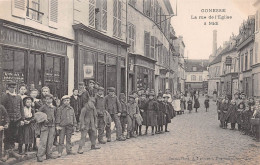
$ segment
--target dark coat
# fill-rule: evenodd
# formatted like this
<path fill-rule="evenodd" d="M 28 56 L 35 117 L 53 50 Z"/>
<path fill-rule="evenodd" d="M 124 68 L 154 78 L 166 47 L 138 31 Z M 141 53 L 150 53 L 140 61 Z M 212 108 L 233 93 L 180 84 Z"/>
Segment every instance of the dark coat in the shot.
<path fill-rule="evenodd" d="M 236 120 L 237 124 L 241 125 L 243 121 L 242 120 L 242 111 L 243 113 L 244 109 L 237 109 L 236 114 Z"/>
<path fill-rule="evenodd" d="M 5 108 L 8 114 L 10 121 L 17 121 L 21 119 L 24 120 L 24 118 L 23 103 L 21 97 L 17 95 L 15 96 L 13 96 L 8 93 L 6 94 L 2 97 L 1 103 Z"/>
<path fill-rule="evenodd" d="M 209 108 L 209 99 L 205 99 L 204 103 L 205 107 L 205 108 Z"/>
<path fill-rule="evenodd" d="M 48 122 L 44 124 L 47 126 L 55 126 L 56 111 L 56 107 L 52 105 L 50 105 L 44 104 L 39 110 L 39 112 L 42 112 L 46 114 L 47 116 L 47 118 Z"/>
<path fill-rule="evenodd" d="M 97 112 L 93 102 L 92 101 L 88 101 L 82 109 L 81 111 L 80 118 L 80 128 L 86 130 L 91 130 L 96 131 L 97 125 Z"/>
<path fill-rule="evenodd" d="M 88 91 L 87 90 L 83 92 L 80 96 L 80 108 L 81 110 L 84 106 L 89 100 L 90 96 Z"/>
<path fill-rule="evenodd" d="M 166 110 L 167 107 L 165 103 L 161 101 L 158 101 L 158 110 L 157 119 L 157 123 L 159 126 L 164 125 L 165 125 L 166 121 L 166 119 L 165 119 L 167 108 Z"/>
<path fill-rule="evenodd" d="M 8 114 L 4 106 L 2 105 L 0 105 L 0 126 L 3 126 L 9 123 L 10 122 Z"/>
<path fill-rule="evenodd" d="M 167 102 L 165 103 L 166 107 L 166 123 L 171 123 L 171 119 L 173 119 L 176 115 L 173 107 L 171 103 Z"/>
<path fill-rule="evenodd" d="M 75 116 L 81 115 L 80 114 L 80 110 L 81 110 L 80 106 L 81 102 L 80 104 L 80 98 L 81 97 L 77 96 L 77 100 L 73 95 L 70 97 L 70 104 L 71 106 L 74 110 Z"/>
<path fill-rule="evenodd" d="M 75 126 L 76 128 L 77 124 L 77 123 L 74 110 L 71 106 L 69 106 L 62 104 L 64 105 L 62 105 L 57 109 L 56 118 L 56 124 L 62 127 L 69 126 Z"/>
<path fill-rule="evenodd" d="M 224 122 L 225 120 L 226 122 L 228 109 L 229 107 L 229 103 L 223 103 L 221 107 L 220 120 L 220 121 Z"/>
<path fill-rule="evenodd" d="M 232 123 L 236 123 L 237 119 L 237 106 L 235 105 L 230 105 L 228 109 L 227 117 L 228 121 L 228 122 Z"/>
<path fill-rule="evenodd" d="M 109 113 L 110 115 L 114 114 L 121 113 L 121 105 L 117 96 L 116 95 L 112 96 L 108 95 L 105 97 L 105 108 Z"/>
<path fill-rule="evenodd" d="M 193 102 L 190 100 L 187 102 L 188 106 L 188 110 L 192 110 L 193 109 L 192 106 Z"/>
<path fill-rule="evenodd" d="M 138 101 L 138 105 L 140 110 L 144 110 L 145 105 L 147 101 L 147 99 L 143 99 L 145 100 L 139 98 Z M 146 123 L 146 112 L 145 111 L 143 112 L 140 111 L 140 113 L 143 119 L 143 123 Z"/>
<path fill-rule="evenodd" d="M 200 108 L 200 104 L 198 98 L 195 98 L 194 103 L 194 108 Z"/>
<path fill-rule="evenodd" d="M 148 100 L 145 105 L 144 108 L 144 110 L 146 114 L 146 123 L 144 123 L 144 125 L 149 126 L 156 126 L 157 124 L 157 117 L 158 105 L 157 101 L 153 99 L 154 100 Z"/>

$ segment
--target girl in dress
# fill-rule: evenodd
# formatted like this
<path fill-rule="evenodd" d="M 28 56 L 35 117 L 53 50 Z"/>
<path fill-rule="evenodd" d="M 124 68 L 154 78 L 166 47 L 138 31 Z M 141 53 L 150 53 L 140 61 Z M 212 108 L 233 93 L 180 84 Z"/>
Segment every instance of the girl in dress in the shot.
<path fill-rule="evenodd" d="M 207 113 L 209 106 L 209 98 L 207 94 L 204 102 L 204 103 L 206 110 Z"/>
<path fill-rule="evenodd" d="M 193 109 L 192 106 L 193 102 L 192 101 L 192 97 L 190 97 L 188 103 L 187 101 L 189 113 L 191 113 L 192 109 Z"/>
<path fill-rule="evenodd" d="M 199 100 L 198 99 L 198 95 L 196 93 L 194 101 L 194 108 L 196 109 L 196 113 L 197 111 L 200 106 Z"/>
<path fill-rule="evenodd" d="M 19 133 L 20 139 L 19 147 L 19 152 L 21 155 L 22 151 L 22 147 L 24 143 L 25 145 L 25 153 L 29 152 L 27 151 L 32 151 L 32 145 L 34 142 L 35 135 L 34 130 L 34 114 L 35 112 L 33 108 L 32 107 L 33 98 L 28 96 L 23 99 L 24 109 L 24 117 L 25 115 L 24 125 L 20 127 Z"/>

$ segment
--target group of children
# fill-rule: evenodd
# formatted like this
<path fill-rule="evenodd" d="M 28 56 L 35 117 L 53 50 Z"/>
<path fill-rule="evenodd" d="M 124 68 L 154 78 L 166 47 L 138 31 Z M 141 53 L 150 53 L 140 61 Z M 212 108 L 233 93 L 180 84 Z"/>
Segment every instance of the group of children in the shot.
<path fill-rule="evenodd" d="M 122 141 L 138 135 L 142 136 L 142 126 L 145 126 L 145 136 L 150 126 L 152 135 L 170 131 L 168 129 L 168 124 L 175 115 L 174 109 L 171 103 L 171 94 L 160 94 L 156 97 L 153 89 L 148 93 L 141 89 L 138 94 L 128 95 L 128 103 L 124 93 L 120 94 L 119 99 L 115 94 L 115 88 L 112 87 L 108 88 L 108 94 L 104 96 L 104 88 L 99 86 L 99 84 L 91 80 L 86 88 L 84 83 L 79 83 L 79 88 L 73 90 L 73 96 L 64 95 L 60 100 L 52 95 L 49 88 L 46 86 L 42 88 L 40 92 L 34 88 L 27 91 L 26 85 L 20 85 L 18 95 L 16 92 L 17 83 L 13 82 L 7 83 L 7 91 L 1 96 L 0 115 L 1 113 L 0 128 L 0 137 L 1 143 L 4 130 L 4 155 L 1 160 L 5 161 L 12 156 L 18 159 L 23 155 L 30 151 L 37 150 L 37 161 L 42 162 L 45 155 L 47 160 L 57 158 L 52 153 L 53 144 L 58 144 L 58 157 L 62 156 L 64 145 L 65 135 L 66 137 L 66 148 L 67 154 L 77 154 L 72 151 L 71 138 L 75 131 L 81 133 L 81 138 L 79 144 L 78 153 L 82 155 L 86 136 L 88 133 L 91 143 L 91 149 L 101 149 L 96 144 L 96 138 L 101 145 L 111 141 L 111 122 L 115 122 L 116 132 L 116 139 Z M 15 143 L 18 143 L 18 155 L 15 151 Z M 39 143 L 37 147 L 37 138 L 40 138 Z M 103 140 L 106 135 L 107 141 Z M 0 152 L 2 155 L 2 146 Z"/>
<path fill-rule="evenodd" d="M 255 125 L 254 126 L 251 122 L 252 118 L 254 119 L 256 118 L 260 118 L 260 103 L 259 105 L 260 100 L 254 100 L 253 96 L 248 99 L 247 99 L 245 94 L 244 93 L 238 94 L 240 93 L 235 93 L 234 95 L 234 99 L 230 100 L 228 97 L 220 96 L 217 101 L 218 119 L 219 121 L 220 119 L 220 127 L 224 129 L 227 129 L 228 125 L 229 122 L 231 126 L 230 130 L 235 130 L 237 124 L 237 129 L 243 133 L 245 135 L 253 136 L 255 140 L 259 142 L 259 123 Z"/>

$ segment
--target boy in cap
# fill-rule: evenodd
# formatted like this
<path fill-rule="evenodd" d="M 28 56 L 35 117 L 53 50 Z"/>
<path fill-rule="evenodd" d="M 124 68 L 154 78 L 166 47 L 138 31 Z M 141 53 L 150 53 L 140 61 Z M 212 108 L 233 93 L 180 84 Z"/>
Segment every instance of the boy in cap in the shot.
<path fill-rule="evenodd" d="M 9 117 L 7 112 L 4 106 L 0 104 L 0 158 L 2 158 L 2 145 L 3 135 L 4 135 L 3 133 L 4 129 L 7 129 L 10 121 L 9 122 Z"/>
<path fill-rule="evenodd" d="M 119 100 L 121 104 L 121 108 L 122 112 L 121 110 L 120 120 L 122 127 L 122 133 L 124 137 L 124 133 L 126 130 L 126 126 L 128 122 L 127 119 L 127 111 L 128 113 L 127 108 L 128 108 L 127 106 L 126 97 L 124 93 L 120 93 L 119 98 Z"/>
<path fill-rule="evenodd" d="M 149 99 L 146 103 L 144 107 L 144 109 L 146 113 L 146 128 L 145 135 L 147 135 L 148 127 L 151 126 L 152 128 L 152 135 L 154 135 L 154 127 L 157 126 L 157 118 L 158 104 L 156 100 L 154 98 L 155 95 L 154 92 L 150 92 L 149 95 Z"/>
<path fill-rule="evenodd" d="M 138 100 L 138 104 L 140 111 L 141 117 L 142 115 L 143 120 L 142 124 L 145 125 L 146 125 L 146 115 L 144 111 L 144 107 L 147 101 L 146 94 L 144 91 L 141 96 Z M 142 136 L 142 125 L 140 125 L 139 128 L 139 136 Z"/>
<path fill-rule="evenodd" d="M 66 147 L 67 155 L 72 155 L 76 154 L 72 152 L 71 137 L 74 131 L 74 129 L 77 125 L 77 121 L 75 115 L 74 109 L 70 106 L 70 96 L 66 95 L 62 97 L 62 105 L 57 109 L 56 118 L 56 129 L 59 130 L 60 130 L 59 138 L 58 155 L 60 158 L 62 155 L 63 150 L 65 135 L 66 137 Z"/>
<path fill-rule="evenodd" d="M 81 138 L 79 144 L 78 152 L 79 154 L 83 154 L 83 147 L 85 144 L 86 135 L 88 134 L 91 142 L 91 150 L 100 149 L 100 147 L 96 146 L 96 139 L 97 131 L 96 133 L 97 123 L 97 113 L 93 100 L 90 100 L 90 97 L 85 104 L 81 111 L 80 118 L 80 124 Z"/>
<path fill-rule="evenodd" d="M 52 105 L 53 99 L 53 95 L 49 94 L 46 94 L 45 97 L 45 103 L 39 110 L 39 112 L 42 112 L 46 114 L 47 116 L 47 120 L 44 122 L 40 124 L 40 132 L 41 130 L 40 138 L 40 142 L 37 155 L 37 160 L 38 162 L 42 162 L 43 160 L 43 156 L 46 155 L 46 159 L 53 159 L 57 158 L 53 156 L 52 153 L 52 148 L 54 139 L 55 129 L 55 121 L 56 107 Z"/>
<path fill-rule="evenodd" d="M 166 119 L 165 124 L 165 132 L 169 132 L 168 127 L 168 123 L 171 123 L 171 118 L 172 120 L 174 116 L 175 118 L 175 114 L 174 109 L 172 105 L 169 101 L 169 98 L 172 96 L 169 94 L 165 94 L 163 95 L 165 106 L 166 104 L 166 116 L 165 121 Z"/>
<path fill-rule="evenodd" d="M 106 126 L 105 120 L 104 115 L 105 117 L 105 110 L 104 93 L 104 89 L 103 87 L 99 87 L 95 98 L 95 105 L 97 112 L 97 120 L 98 136 L 98 140 L 100 144 L 104 144 L 106 143 L 103 138 L 104 136 L 104 130 Z"/>
<path fill-rule="evenodd" d="M 18 136 L 18 126 L 23 126 L 24 124 L 24 115 L 22 99 L 19 95 L 17 95 L 15 91 L 16 87 L 16 83 L 15 82 L 11 82 L 7 84 L 9 92 L 2 97 L 1 102 L 1 103 L 5 108 L 8 114 L 10 122 L 9 123 L 9 127 L 5 130 L 4 141 L 5 157 L 6 161 L 9 157 L 9 155 L 14 157 L 18 159 L 20 158 L 20 155 L 19 155 L 13 151 L 13 150 L 15 146 L 15 142 L 19 141 L 18 140 L 17 138 Z"/>
<path fill-rule="evenodd" d="M 129 103 L 127 105 L 128 122 L 127 127 L 127 139 L 129 139 L 131 137 L 136 137 L 135 131 L 136 127 L 135 119 L 137 114 L 140 114 L 138 105 L 137 104 L 135 101 L 135 97 L 134 95 L 130 95 L 129 98 Z"/>
<path fill-rule="evenodd" d="M 156 129 L 156 134 L 161 133 L 163 133 L 163 125 L 165 125 L 165 120 L 166 108 L 166 104 L 164 103 L 163 96 L 162 94 L 158 94 L 157 98 L 158 104 L 158 114 L 157 119 L 158 125 Z"/>
<path fill-rule="evenodd" d="M 105 98 L 105 108 L 108 112 L 110 115 L 115 124 L 116 128 L 116 134 L 117 140 L 122 141 L 126 140 L 122 135 L 122 128 L 121 123 L 119 118 L 121 114 L 121 105 L 119 101 L 119 100 L 115 94 L 115 89 L 114 87 L 110 87 L 109 89 L 108 87 L 108 94 Z M 111 138 L 111 128 L 107 133 L 107 134 L 109 137 L 110 140 Z"/>

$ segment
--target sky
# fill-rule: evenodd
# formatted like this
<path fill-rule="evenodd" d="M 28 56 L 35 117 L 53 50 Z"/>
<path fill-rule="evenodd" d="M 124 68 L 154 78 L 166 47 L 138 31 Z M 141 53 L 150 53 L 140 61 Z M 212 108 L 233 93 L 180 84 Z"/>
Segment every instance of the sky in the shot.
<path fill-rule="evenodd" d="M 241 23 L 248 18 L 249 15 L 255 15 L 255 10 L 252 4 L 252 0 L 177 0 L 177 16 L 173 16 L 171 20 L 172 25 L 175 31 L 177 36 L 182 35 L 186 47 L 185 50 L 185 57 L 191 59 L 208 59 L 212 52 L 213 38 L 213 30 L 216 29 L 217 31 L 217 47 L 222 46 L 224 41 L 228 41 L 233 32 L 236 36 L 238 34 Z M 214 16 L 217 15 L 232 17 L 231 19 L 209 19 L 209 16 Z M 226 12 L 206 12 L 206 9 L 225 9 Z M 176 0 L 170 0 L 175 14 L 176 12 Z M 208 25 L 209 22 L 218 22 L 218 25 Z M 199 19 L 199 16 L 206 16 L 206 19 Z M 206 22 L 206 25 L 203 23 Z M 197 19 L 194 18 L 197 17 Z"/>

